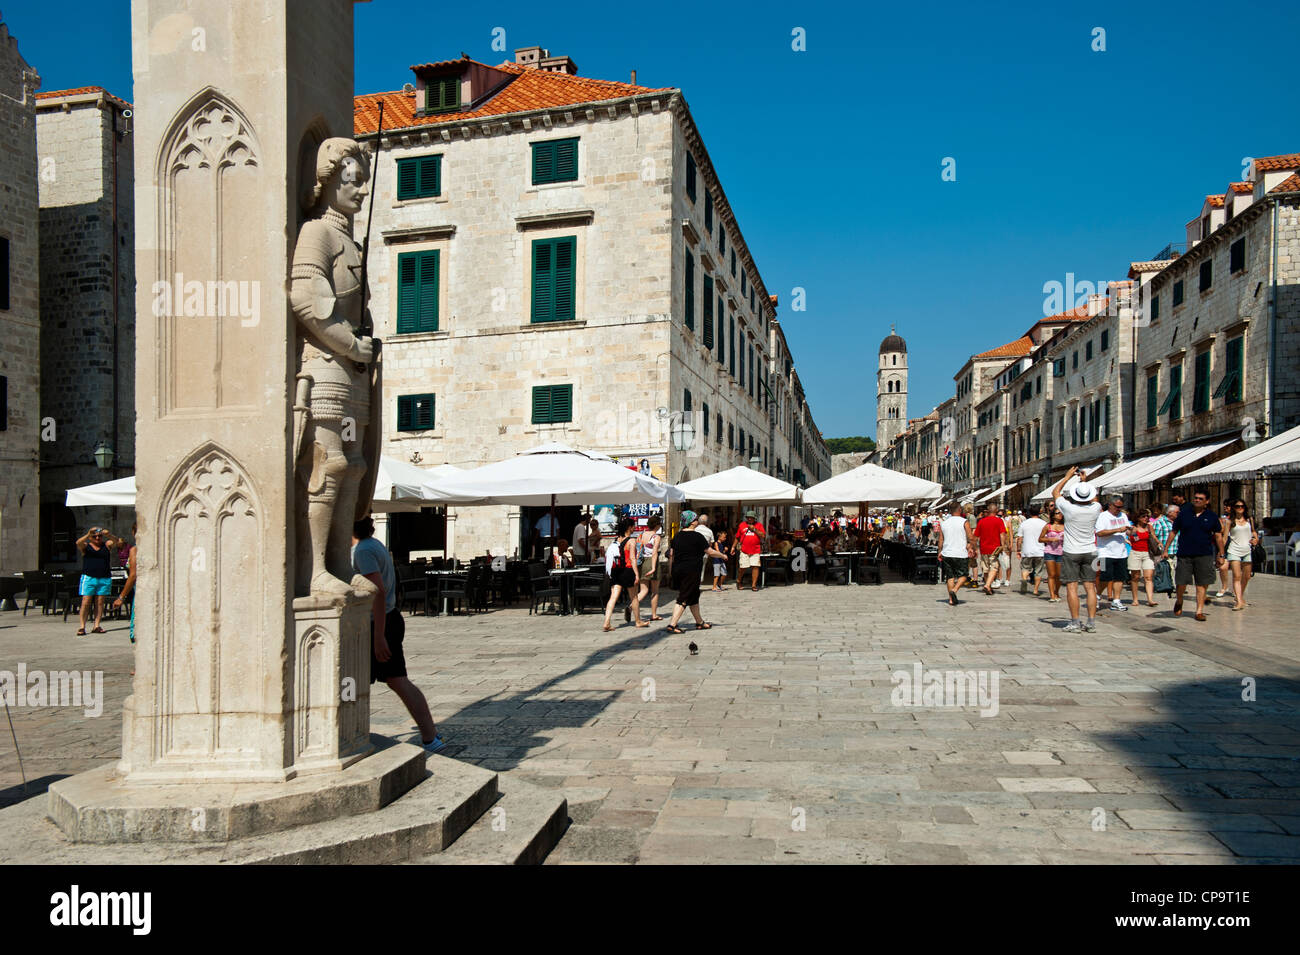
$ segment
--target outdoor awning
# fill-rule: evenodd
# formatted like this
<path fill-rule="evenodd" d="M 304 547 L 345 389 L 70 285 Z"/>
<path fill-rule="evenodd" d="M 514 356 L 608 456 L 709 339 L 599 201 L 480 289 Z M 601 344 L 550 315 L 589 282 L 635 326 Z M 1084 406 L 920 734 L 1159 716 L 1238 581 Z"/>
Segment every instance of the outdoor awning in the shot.
<path fill-rule="evenodd" d="M 1013 482 L 999 487 L 985 495 L 977 499 L 975 503 L 980 504 L 994 499 L 1017 487 L 1020 482 Z"/>
<path fill-rule="evenodd" d="M 991 488 L 978 488 L 966 494 L 959 499 L 960 503 L 964 504 L 971 503 L 973 504 L 977 498 L 981 496 Z"/>
<path fill-rule="evenodd" d="M 1300 472 L 1300 427 L 1296 427 L 1236 453 L 1222 460 L 1173 479 L 1172 483 L 1176 486 L 1199 483 L 1246 480 L 1262 476 Z"/>
<path fill-rule="evenodd" d="M 1047 501 L 1051 499 L 1051 491 L 1057 482 L 1052 480 L 1046 487 L 1031 498 L 1031 501 Z M 1079 473 L 1086 476 L 1102 467 L 1101 462 L 1093 465 L 1079 469 Z M 1079 481 L 1079 476 L 1077 475 L 1062 488 L 1062 494 Z"/>
<path fill-rule="evenodd" d="M 1101 475 L 1095 483 L 1099 490 L 1115 493 L 1150 490 L 1156 481 L 1169 474 L 1225 447 L 1236 438 L 1227 440 L 1144 456 L 1127 461 L 1111 472 Z"/>
<path fill-rule="evenodd" d="M 918 501 L 936 499 L 942 496 L 944 490 L 940 484 L 869 463 L 867 463 L 811 487 L 802 492 L 804 503 L 848 506 L 865 503 L 875 506 L 899 505 Z"/>
<path fill-rule="evenodd" d="M 69 507 L 102 506 L 117 507 L 133 507 L 136 500 L 136 480 L 134 476 L 114 480 L 67 490 L 65 504 Z"/>
<path fill-rule="evenodd" d="M 800 489 L 796 486 L 745 466 L 738 466 L 731 469 L 682 483 L 677 486 L 691 502 L 726 503 L 741 502 L 754 505 L 799 503 Z"/>

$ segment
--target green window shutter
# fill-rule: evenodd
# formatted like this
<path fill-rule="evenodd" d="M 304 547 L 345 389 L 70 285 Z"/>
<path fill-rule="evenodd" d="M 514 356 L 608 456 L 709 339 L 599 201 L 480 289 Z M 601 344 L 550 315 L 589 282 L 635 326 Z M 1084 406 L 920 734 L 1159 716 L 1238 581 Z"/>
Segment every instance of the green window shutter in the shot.
<path fill-rule="evenodd" d="M 739 352 L 738 367 L 739 365 L 739 380 L 743 388 L 745 377 L 745 347 L 743 339 L 743 330 L 742 328 L 741 339 L 741 346 Z"/>
<path fill-rule="evenodd" d="M 435 427 L 435 396 L 430 394 L 398 396 L 398 416 L 397 429 L 402 431 L 431 429 Z"/>
<path fill-rule="evenodd" d="M 537 386 L 532 389 L 532 422 L 536 424 L 572 422 L 572 384 L 563 385 Z"/>
<path fill-rule="evenodd" d="M 531 322 L 568 321 L 575 319 L 576 237 L 563 237 L 555 239 L 533 240 L 533 269 Z"/>
<path fill-rule="evenodd" d="M 711 193 L 706 191 L 705 200 L 705 225 L 706 233 L 710 236 L 712 235 L 713 221 L 713 202 Z"/>
<path fill-rule="evenodd" d="M 706 274 L 703 279 L 703 334 L 705 347 L 711 351 L 714 345 L 714 332 L 713 281 L 712 277 Z"/>
<path fill-rule="evenodd" d="M 418 194 L 418 179 L 417 172 L 418 160 L 413 158 L 397 159 L 397 178 L 398 182 L 397 199 L 402 200 L 413 198 Z"/>
<path fill-rule="evenodd" d="M 725 327 L 726 323 L 723 299 L 718 294 L 716 311 L 717 321 L 718 355 L 719 364 L 726 366 L 726 346 Z"/>
<path fill-rule="evenodd" d="M 1159 415 L 1158 408 L 1158 375 L 1150 375 L 1147 379 L 1147 390 L 1146 394 L 1147 404 L 1147 428 L 1157 428 Z"/>
<path fill-rule="evenodd" d="M 1169 393 L 1157 412 L 1158 417 L 1168 413 L 1171 421 L 1181 419 L 1181 399 L 1182 367 L 1171 368 L 1170 381 L 1170 389 Z"/>
<path fill-rule="evenodd" d="M 397 330 L 399 334 L 417 331 L 417 318 L 419 298 L 419 263 L 420 253 L 401 253 L 398 257 L 398 293 Z"/>
<path fill-rule="evenodd" d="M 460 104 L 460 76 L 441 77 L 433 81 L 426 89 L 426 112 L 443 112 L 458 108 Z"/>
<path fill-rule="evenodd" d="M 1200 413 L 1208 410 L 1210 406 L 1210 351 L 1203 351 L 1196 356 L 1195 365 L 1195 380 L 1193 406 L 1193 413 Z"/>
<path fill-rule="evenodd" d="M 1236 403 L 1242 401 L 1242 375 L 1244 338 L 1238 337 L 1229 340 L 1226 345 L 1225 366 L 1225 376 L 1213 394 L 1214 398 L 1224 397 L 1227 404 Z"/>
<path fill-rule="evenodd" d="M 695 290 L 694 261 L 693 255 L 688 248 L 686 252 L 684 280 L 684 320 L 687 328 L 694 331 L 695 327 L 695 309 L 694 294 Z"/>
<path fill-rule="evenodd" d="M 736 354 L 735 331 L 735 324 L 734 315 L 728 317 L 728 351 L 729 355 L 728 368 L 730 375 L 735 379 L 736 369 Z"/>
<path fill-rule="evenodd" d="M 419 158 L 417 172 L 417 194 L 422 197 L 430 197 L 439 196 L 441 192 L 440 161 L 442 156 L 426 156 Z"/>
<path fill-rule="evenodd" d="M 438 327 L 439 257 L 437 249 L 420 253 L 418 306 L 416 331 L 424 332 L 436 331 Z"/>
<path fill-rule="evenodd" d="M 578 138 L 556 140 L 532 144 L 532 181 L 534 185 L 573 181 L 578 179 Z"/>
<path fill-rule="evenodd" d="M 686 180 L 685 187 L 687 195 L 693 203 L 697 197 L 696 180 L 696 161 L 691 153 L 687 151 L 686 158 Z"/>

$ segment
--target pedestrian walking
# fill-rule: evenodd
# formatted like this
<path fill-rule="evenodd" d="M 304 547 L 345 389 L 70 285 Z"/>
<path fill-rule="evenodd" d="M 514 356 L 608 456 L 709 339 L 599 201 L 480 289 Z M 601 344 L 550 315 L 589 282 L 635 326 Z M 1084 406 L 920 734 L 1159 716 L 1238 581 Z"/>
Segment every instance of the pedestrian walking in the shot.
<path fill-rule="evenodd" d="M 625 517 L 618 522 L 614 541 L 610 543 L 606 553 L 606 571 L 611 583 L 611 592 L 604 615 L 603 631 L 607 632 L 613 629 L 611 621 L 613 612 L 621 594 L 625 592 L 630 595 L 631 605 L 625 612 L 625 619 L 633 623 L 638 628 L 647 628 L 648 624 L 641 621 L 639 614 L 639 562 L 636 551 L 636 543 L 633 539 L 633 520 Z"/>
<path fill-rule="evenodd" d="M 1231 568 L 1233 593 L 1235 597 L 1234 611 L 1244 610 L 1247 605 L 1244 599 L 1246 589 L 1253 572 L 1252 554 L 1253 548 L 1259 545 L 1259 538 L 1245 501 L 1239 498 L 1231 503 L 1232 518 L 1223 520 L 1222 539 L 1227 541 L 1226 552 L 1226 563 Z"/>
<path fill-rule="evenodd" d="M 757 593 L 763 540 L 767 533 L 763 524 L 758 521 L 756 512 L 750 511 L 745 514 L 745 519 L 737 528 L 734 549 L 739 548 L 738 560 L 737 589 L 744 590 L 744 571 L 749 568 L 751 580 L 751 590 Z"/>
<path fill-rule="evenodd" d="M 959 502 L 953 502 L 950 508 L 950 515 L 938 524 L 937 539 L 948 595 L 949 606 L 957 606 L 960 602 L 956 596 L 970 574 L 970 563 L 975 557 L 975 537 Z"/>
<path fill-rule="evenodd" d="M 1221 599 L 1234 592 L 1230 563 L 1226 559 L 1218 568 L 1220 580 L 1220 590 L 1214 595 L 1216 599 Z M 1220 520 L 1223 531 L 1225 544 L 1231 543 L 1227 536 L 1235 516 L 1233 506 L 1233 500 L 1229 499 L 1224 501 L 1220 516 Z"/>
<path fill-rule="evenodd" d="M 989 503 L 986 507 L 986 513 L 977 523 L 975 531 L 980 550 L 979 566 L 982 588 L 987 595 L 993 595 L 993 589 L 1002 585 L 998 579 L 1000 568 L 999 556 L 1008 545 L 1007 540 L 1008 531 L 1005 523 L 997 514 L 997 509 L 995 503 Z"/>
<path fill-rule="evenodd" d="M 1043 546 L 1048 582 L 1049 602 L 1056 603 L 1060 601 L 1061 571 L 1063 555 L 1063 546 L 1065 529 L 1064 516 L 1060 510 L 1053 507 L 1050 521 L 1040 533 L 1039 540 Z"/>
<path fill-rule="evenodd" d="M 1144 583 L 1148 607 L 1155 607 L 1154 596 L 1154 582 L 1155 558 L 1159 551 L 1159 543 L 1151 530 L 1151 513 L 1147 508 L 1137 512 L 1136 520 L 1129 532 L 1131 548 L 1127 561 L 1134 606 L 1139 604 L 1139 582 Z"/>
<path fill-rule="evenodd" d="M 126 563 L 128 575 L 118 596 L 113 602 L 113 607 L 120 610 L 127 599 L 132 593 L 135 587 L 137 579 L 137 559 L 138 555 L 136 543 L 132 542 L 127 549 L 127 558 Z M 129 636 L 131 644 L 135 643 L 134 627 L 135 611 L 135 602 L 132 598 L 130 609 Z M 137 526 L 134 522 L 131 527 L 132 540 L 134 541 L 137 533 Z"/>
<path fill-rule="evenodd" d="M 1031 577 L 1033 582 L 1033 597 L 1038 598 L 1039 588 L 1044 579 L 1046 566 L 1045 549 L 1040 537 L 1047 524 L 1040 516 L 1041 506 L 1037 504 L 1031 504 L 1028 509 L 1028 517 L 1018 521 L 1013 533 L 1013 543 L 1020 569 L 1020 594 L 1026 594 Z"/>
<path fill-rule="evenodd" d="M 1051 496 L 1064 518 L 1064 530 L 1061 578 L 1066 588 L 1066 598 L 1071 618 L 1064 630 L 1068 632 L 1094 631 L 1097 602 L 1097 589 L 1093 564 L 1097 560 L 1096 534 L 1097 518 L 1102 509 L 1096 499 L 1097 493 L 1092 484 L 1081 480 L 1073 486 L 1067 495 L 1063 493 L 1065 484 L 1078 472 L 1077 466 L 1071 466 L 1064 477 L 1052 488 Z M 1084 585 L 1087 617 L 1081 619 L 1080 602 L 1077 586 L 1080 582 Z"/>
<path fill-rule="evenodd" d="M 712 625 L 704 621 L 699 608 L 702 569 L 705 558 L 709 556 L 716 558 L 722 557 L 721 552 L 699 533 L 696 513 L 685 509 L 681 515 L 682 529 L 672 539 L 668 555 L 670 584 L 677 591 L 675 607 L 667 629 L 670 633 L 681 634 L 685 632 L 679 625 L 683 612 L 688 609 L 693 617 L 696 631 L 711 629 Z M 698 651 L 697 645 L 693 642 L 688 646 L 692 655 Z"/>
<path fill-rule="evenodd" d="M 397 608 L 397 579 L 391 555 L 385 545 L 374 539 L 374 521 L 368 516 L 354 523 L 352 557 L 354 571 L 369 580 L 376 588 L 371 615 L 371 684 L 381 680 L 398 696 L 417 725 L 424 750 L 434 754 L 445 747 L 431 714 L 425 696 L 409 679 L 403 649 L 405 625 L 401 612 Z"/>
<path fill-rule="evenodd" d="M 1217 566 L 1225 562 L 1221 519 L 1210 509 L 1208 491 L 1199 488 L 1193 495 L 1191 508 L 1181 509 L 1172 527 L 1179 534 L 1179 557 L 1175 574 L 1176 594 L 1173 615 L 1182 616 L 1185 588 L 1190 585 L 1195 586 L 1196 606 L 1195 620 L 1203 622 L 1207 619 L 1204 611 L 1208 587 L 1214 583 Z"/>
<path fill-rule="evenodd" d="M 1105 509 L 1098 514 L 1095 526 L 1098 554 L 1101 559 L 1100 578 L 1105 587 L 1106 595 L 1110 601 L 1110 609 L 1116 611 L 1127 611 L 1127 606 L 1122 602 L 1123 586 L 1129 579 L 1128 555 L 1129 551 L 1127 534 L 1132 522 L 1123 509 L 1124 501 L 1121 495 L 1112 495 Z"/>
<path fill-rule="evenodd" d="M 1174 523 L 1180 512 L 1180 507 L 1174 503 L 1163 509 L 1158 504 L 1153 506 L 1153 513 L 1158 515 L 1151 523 L 1153 536 L 1159 544 L 1160 554 L 1156 560 L 1169 563 L 1171 575 L 1176 572 L 1178 549 L 1178 534 L 1174 529 Z"/>
<path fill-rule="evenodd" d="M 727 556 L 722 557 L 716 557 L 712 560 L 713 578 L 711 588 L 713 592 L 723 592 L 728 570 L 728 561 Z M 730 543 L 729 534 L 724 528 L 718 530 L 714 545 L 719 553 L 725 555 L 728 551 Z"/>
<path fill-rule="evenodd" d="M 96 526 L 76 541 L 76 546 L 82 557 L 82 569 L 79 584 L 79 593 L 82 598 L 77 636 L 85 636 L 87 620 L 92 604 L 95 608 L 93 634 L 102 634 L 106 632 L 101 625 L 106 599 L 111 593 L 112 582 L 111 567 L 112 550 L 121 545 L 121 540 L 104 528 Z"/>
<path fill-rule="evenodd" d="M 663 619 L 658 613 L 660 584 L 658 571 L 660 554 L 663 541 L 662 526 L 662 517 L 653 514 L 648 520 L 646 530 L 640 534 L 639 543 L 641 553 L 639 601 L 644 603 L 648 595 L 650 610 L 649 621 L 659 621 Z"/>

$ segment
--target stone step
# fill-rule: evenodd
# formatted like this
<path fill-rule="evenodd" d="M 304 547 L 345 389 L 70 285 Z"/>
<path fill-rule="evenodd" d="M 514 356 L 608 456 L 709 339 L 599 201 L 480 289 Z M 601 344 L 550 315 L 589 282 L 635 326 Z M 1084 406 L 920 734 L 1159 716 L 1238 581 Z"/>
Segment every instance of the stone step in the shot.
<path fill-rule="evenodd" d="M 563 835 L 569 823 L 567 801 L 559 792 L 505 777 L 498 777 L 500 798 L 446 850 L 411 860 L 411 864 L 483 864 L 540 865 Z"/>

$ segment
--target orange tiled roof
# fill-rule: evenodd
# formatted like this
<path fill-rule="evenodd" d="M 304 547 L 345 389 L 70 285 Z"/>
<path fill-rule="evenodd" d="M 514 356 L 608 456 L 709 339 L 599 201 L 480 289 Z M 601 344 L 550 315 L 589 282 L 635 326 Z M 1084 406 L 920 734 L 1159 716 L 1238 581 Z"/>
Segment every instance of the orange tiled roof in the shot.
<path fill-rule="evenodd" d="M 1235 194 L 1249 194 L 1253 192 L 1253 183 L 1247 182 L 1234 182 L 1229 185 L 1229 190 Z"/>
<path fill-rule="evenodd" d="M 1225 206 L 1226 194 L 1219 194 L 1217 195 L 1206 195 L 1206 202 L 1213 208 L 1221 208 Z"/>
<path fill-rule="evenodd" d="M 1258 171 L 1282 171 L 1290 169 L 1300 169 L 1300 152 L 1269 157 L 1256 158 L 1254 168 Z"/>
<path fill-rule="evenodd" d="M 82 87 L 62 90 L 37 92 L 36 96 L 38 100 L 58 97 L 73 96 L 88 94 L 101 94 L 107 99 L 124 108 L 130 108 L 130 103 L 110 93 L 101 86 L 86 86 Z"/>
<path fill-rule="evenodd" d="M 1272 193 L 1285 193 L 1300 192 L 1300 173 L 1293 174 L 1270 191 Z"/>
<path fill-rule="evenodd" d="M 976 355 L 973 357 L 979 359 L 1009 357 L 1018 357 L 1030 354 L 1035 346 L 1032 339 L 1026 335 L 1014 341 Z"/>
<path fill-rule="evenodd" d="M 385 130 L 451 124 L 466 120 L 611 100 L 649 92 L 668 92 L 673 88 L 652 88 L 620 82 L 594 79 L 522 67 L 512 63 L 502 63 L 492 69 L 517 74 L 505 87 L 472 110 L 418 116 L 415 111 L 415 94 L 401 91 L 361 95 L 354 98 L 354 128 L 357 135 L 377 132 L 379 103 L 384 102 Z"/>

